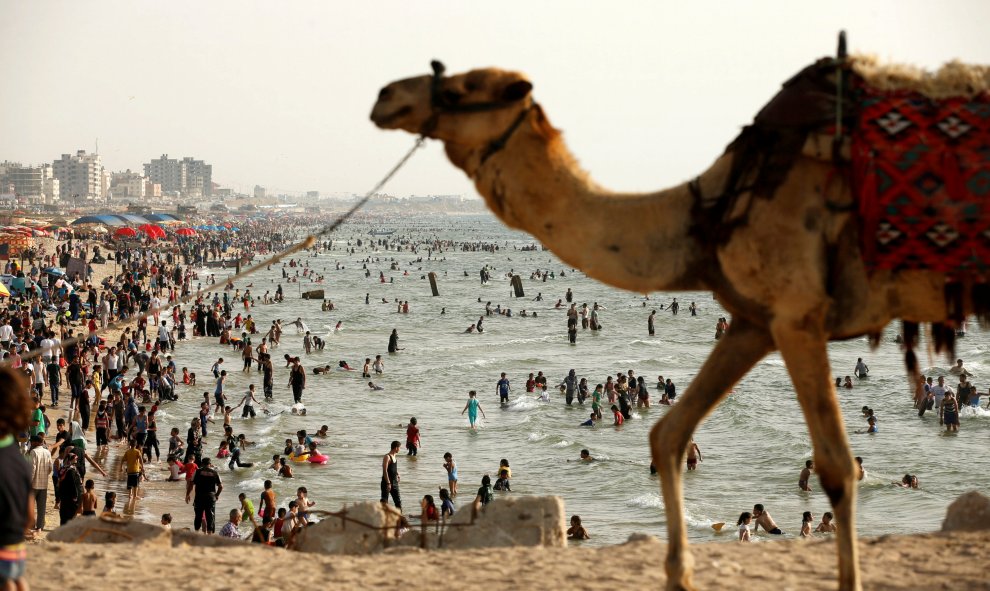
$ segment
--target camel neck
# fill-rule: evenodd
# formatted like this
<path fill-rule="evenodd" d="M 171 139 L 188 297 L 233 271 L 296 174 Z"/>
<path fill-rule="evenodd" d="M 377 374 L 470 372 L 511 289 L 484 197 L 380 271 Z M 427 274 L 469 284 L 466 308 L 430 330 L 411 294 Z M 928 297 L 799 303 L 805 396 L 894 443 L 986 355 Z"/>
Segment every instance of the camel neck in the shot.
<path fill-rule="evenodd" d="M 652 194 L 626 194 L 609 191 L 597 185 L 580 169 L 559 138 L 548 139 L 528 126 L 516 133 L 506 147 L 481 165 L 476 153 L 460 154 L 448 145 L 448 155 L 473 178 L 479 191 L 496 214 L 510 226 L 529 232 L 569 265 L 583 270 L 588 276 L 612 285 L 638 291 L 647 285 L 651 291 L 704 288 L 691 274 L 692 263 L 698 252 L 695 239 L 690 234 L 693 197 L 686 184 Z"/>

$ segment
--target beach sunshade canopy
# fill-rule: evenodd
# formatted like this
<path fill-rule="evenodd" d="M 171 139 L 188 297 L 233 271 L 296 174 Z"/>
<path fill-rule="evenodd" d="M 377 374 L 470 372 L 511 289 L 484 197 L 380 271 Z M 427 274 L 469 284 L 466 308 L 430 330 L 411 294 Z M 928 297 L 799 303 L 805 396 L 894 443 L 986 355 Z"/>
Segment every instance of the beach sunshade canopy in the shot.
<path fill-rule="evenodd" d="M 73 221 L 70 225 L 99 224 L 115 227 L 126 226 L 135 223 L 126 220 L 120 216 L 109 214 L 102 214 L 98 215 L 90 215 L 81 217 Z M 143 223 L 146 221 L 142 219 L 138 223 Z"/>
<path fill-rule="evenodd" d="M 194 236 L 197 234 L 195 230 L 191 228 L 180 228 L 175 231 L 176 235 L 187 236 Z"/>
<path fill-rule="evenodd" d="M 120 237 L 132 237 L 136 236 L 137 232 L 133 228 L 127 227 L 123 227 L 118 229 L 114 233 L 114 235 Z"/>
<path fill-rule="evenodd" d="M 149 214 L 143 216 L 146 220 L 154 222 L 179 222 L 183 221 L 176 216 L 171 214 L 161 213 L 155 213 Z"/>

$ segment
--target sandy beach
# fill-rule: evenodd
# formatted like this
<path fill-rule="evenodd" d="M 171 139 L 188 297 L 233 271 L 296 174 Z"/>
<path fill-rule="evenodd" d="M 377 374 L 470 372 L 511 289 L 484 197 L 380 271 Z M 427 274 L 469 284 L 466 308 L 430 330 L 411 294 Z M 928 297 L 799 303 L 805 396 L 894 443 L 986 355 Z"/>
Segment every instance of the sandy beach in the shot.
<path fill-rule="evenodd" d="M 557 591 L 562 588 L 587 590 L 660 589 L 664 581 L 661 565 L 664 545 L 652 538 L 627 544 L 600 548 L 520 548 L 468 551 L 425 552 L 417 549 L 403 549 L 366 557 L 284 554 L 268 548 L 246 546 L 242 549 L 78 544 L 43 543 L 30 548 L 27 577 L 33 589 L 59 591 L 103 588 L 108 582 L 133 582 L 148 591 L 186 589 L 198 591 L 277 588 L 332 589 L 519 589 Z M 864 590 L 965 590 L 990 589 L 983 550 L 990 541 L 990 532 L 867 537 L 859 542 Z M 696 568 L 694 581 L 699 589 L 804 590 L 836 589 L 834 542 L 794 540 L 769 543 L 710 543 L 693 546 Z M 67 567 L 73 571 L 71 582 L 50 573 Z M 158 573 L 147 577 L 139 573 Z"/>

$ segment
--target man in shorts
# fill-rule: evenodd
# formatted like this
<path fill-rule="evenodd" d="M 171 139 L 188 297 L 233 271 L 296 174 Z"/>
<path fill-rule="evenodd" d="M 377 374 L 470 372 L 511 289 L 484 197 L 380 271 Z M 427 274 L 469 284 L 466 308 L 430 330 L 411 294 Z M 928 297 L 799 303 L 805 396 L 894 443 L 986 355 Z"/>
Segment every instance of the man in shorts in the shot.
<path fill-rule="evenodd" d="M 131 502 L 136 501 L 138 493 L 140 479 L 143 474 L 143 454 L 136 438 L 131 438 L 129 448 L 124 454 L 121 466 L 121 471 L 127 470 L 127 488 Z"/>
<path fill-rule="evenodd" d="M 755 504 L 752 514 L 753 519 L 755 523 L 753 533 L 757 532 L 760 526 L 763 526 L 767 533 L 774 535 L 782 535 L 783 533 L 766 510 L 762 504 Z"/>

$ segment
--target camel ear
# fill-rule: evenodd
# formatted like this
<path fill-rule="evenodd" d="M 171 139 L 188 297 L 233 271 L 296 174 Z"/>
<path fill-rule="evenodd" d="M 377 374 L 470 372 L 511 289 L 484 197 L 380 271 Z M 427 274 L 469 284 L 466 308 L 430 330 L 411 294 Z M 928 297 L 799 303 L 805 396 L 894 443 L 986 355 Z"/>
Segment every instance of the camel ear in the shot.
<path fill-rule="evenodd" d="M 511 102 L 520 100 L 528 96 L 532 89 L 532 83 L 526 80 L 518 80 L 508 84 L 503 91 L 502 98 L 504 101 Z"/>

